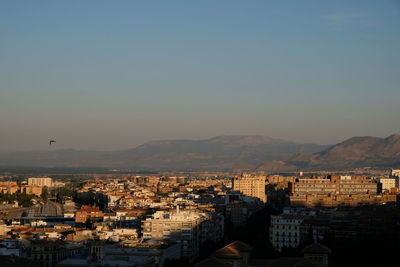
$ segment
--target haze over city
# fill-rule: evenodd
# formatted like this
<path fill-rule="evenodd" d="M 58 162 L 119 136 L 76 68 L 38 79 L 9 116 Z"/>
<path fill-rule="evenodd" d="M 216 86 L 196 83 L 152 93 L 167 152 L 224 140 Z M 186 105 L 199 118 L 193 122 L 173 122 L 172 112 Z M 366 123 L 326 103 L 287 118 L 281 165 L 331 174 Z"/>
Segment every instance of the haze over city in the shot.
<path fill-rule="evenodd" d="M 48 150 L 48 140 L 54 137 L 57 141 L 56 148 L 107 150 L 131 148 L 150 140 L 177 139 L 204 139 L 220 135 L 264 135 L 301 143 L 333 144 L 354 136 L 374 136 L 385 137 L 399 132 L 400 66 L 400 33 L 400 5 L 398 1 L 252 1 L 244 5 L 242 1 L 205 1 L 197 2 L 175 1 L 161 2 L 133 1 L 35 2 L 3 1 L 0 5 L 0 126 L 0 151 Z"/>

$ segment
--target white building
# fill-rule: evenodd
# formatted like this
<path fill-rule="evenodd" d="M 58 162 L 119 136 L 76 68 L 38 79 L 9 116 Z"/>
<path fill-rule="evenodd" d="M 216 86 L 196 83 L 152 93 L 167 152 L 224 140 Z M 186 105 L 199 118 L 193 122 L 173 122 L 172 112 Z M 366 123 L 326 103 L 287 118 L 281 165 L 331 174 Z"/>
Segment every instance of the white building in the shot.
<path fill-rule="evenodd" d="M 224 223 L 223 218 L 220 219 L 221 216 L 195 211 L 179 211 L 179 207 L 176 211 L 158 211 L 144 220 L 142 228 L 143 237 L 144 239 L 165 240 L 172 240 L 181 243 L 181 253 L 183 257 L 188 257 L 190 258 L 198 256 L 199 250 L 201 243 L 207 240 L 220 241 L 214 239 L 222 238 L 224 231 L 223 227 Z"/>
<path fill-rule="evenodd" d="M 275 215 L 271 216 L 271 223 L 269 231 L 270 233 L 270 241 L 275 249 L 279 251 L 284 247 L 298 247 L 300 244 L 300 228 L 302 221 L 303 223 L 304 218 L 303 216 L 286 214 L 279 215 Z"/>
<path fill-rule="evenodd" d="M 48 177 L 32 177 L 28 178 L 28 185 L 34 185 L 44 187 L 44 186 L 48 187 L 52 187 L 53 185 L 53 183 L 52 178 Z"/>
<path fill-rule="evenodd" d="M 396 179 L 394 178 L 376 178 L 376 180 L 377 182 L 382 184 L 382 191 L 390 191 L 391 189 L 396 187 Z"/>

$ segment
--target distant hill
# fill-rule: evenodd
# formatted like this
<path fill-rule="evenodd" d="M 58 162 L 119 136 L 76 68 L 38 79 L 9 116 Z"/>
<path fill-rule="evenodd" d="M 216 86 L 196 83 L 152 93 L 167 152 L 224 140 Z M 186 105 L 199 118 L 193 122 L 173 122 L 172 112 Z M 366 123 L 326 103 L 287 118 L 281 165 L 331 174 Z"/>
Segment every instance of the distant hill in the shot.
<path fill-rule="evenodd" d="M 114 151 L 96 151 L 64 150 L 20 152 L 0 154 L 0 166 L 49 167 L 62 167 L 85 168 L 97 167 L 157 171 L 212 171 L 251 170 L 280 171 L 318 170 L 336 170 L 360 167 L 385 167 L 400 166 L 400 135 L 396 134 L 386 138 L 370 137 L 354 137 L 333 146 L 326 146 L 314 144 L 297 144 L 293 142 L 262 136 L 220 136 L 204 140 L 164 140 L 147 142 L 133 149 Z"/>
<path fill-rule="evenodd" d="M 300 153 L 292 156 L 278 163 L 268 161 L 258 167 L 259 170 L 271 170 L 275 169 L 291 171 L 294 170 L 318 170 L 341 169 L 346 169 L 360 167 L 385 167 L 400 166 L 400 135 L 395 134 L 386 138 L 370 137 L 371 136 L 359 137 L 354 137 L 319 152 L 311 153 Z"/>
<path fill-rule="evenodd" d="M 305 153 L 311 153 L 323 150 L 328 146 L 313 144 L 296 144 L 296 143 L 264 136 L 220 136 L 209 139 L 203 140 L 171 140 L 151 141 L 132 149 L 106 152 L 100 151 L 82 151 L 69 149 L 65 150 L 20 152 L 0 154 L 0 166 L 24 166 L 47 167 L 92 167 L 125 168 L 145 170 L 235 170 L 253 170 L 265 162 L 275 160 L 283 160 L 294 154 Z"/>

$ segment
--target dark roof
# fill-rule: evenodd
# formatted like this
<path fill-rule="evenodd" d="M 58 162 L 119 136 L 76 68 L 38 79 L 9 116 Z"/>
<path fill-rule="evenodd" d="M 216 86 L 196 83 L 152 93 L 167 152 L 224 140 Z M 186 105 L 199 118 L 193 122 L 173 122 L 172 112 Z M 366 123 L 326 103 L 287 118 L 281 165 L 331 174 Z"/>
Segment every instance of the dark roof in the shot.
<path fill-rule="evenodd" d="M 241 257 L 240 252 L 230 247 L 226 246 L 218 250 L 212 254 L 212 257 L 219 258 L 229 258 L 240 259 Z"/>
<path fill-rule="evenodd" d="M 231 265 L 227 263 L 222 260 L 220 260 L 216 258 L 209 257 L 202 261 L 196 264 L 195 267 L 230 267 Z"/>
<path fill-rule="evenodd" d="M 12 256 L 12 255 L 10 256 L 0 256 L 0 262 L 2 266 L 13 267 L 22 267 L 29 266 L 33 267 L 38 266 L 31 261 L 31 260 L 20 257 Z"/>
<path fill-rule="evenodd" d="M 242 261 L 242 252 L 250 252 L 252 249 L 252 247 L 245 243 L 240 241 L 235 241 L 216 251 L 207 258 L 200 262 L 196 264 L 196 267 L 226 267 L 233 266 L 229 262 L 232 260 L 237 260 Z"/>
<path fill-rule="evenodd" d="M 241 253 L 244 252 L 250 252 L 252 248 L 251 246 L 243 242 L 239 241 L 233 241 L 235 242 L 231 243 L 224 247 L 218 250 L 212 254 L 212 257 L 219 258 L 231 258 L 240 259 L 241 257 Z"/>
<path fill-rule="evenodd" d="M 78 211 L 79 212 L 98 212 L 100 211 L 99 207 L 87 205 L 85 205 L 81 207 Z"/>
<path fill-rule="evenodd" d="M 313 243 L 313 244 L 306 246 L 302 251 L 303 253 L 316 254 L 327 254 L 331 253 L 331 250 L 327 247 L 319 243 Z"/>
<path fill-rule="evenodd" d="M 241 241 L 235 241 L 226 246 L 229 247 L 233 248 L 242 252 L 250 252 L 252 249 L 253 248 L 249 245 Z"/>
<path fill-rule="evenodd" d="M 324 264 L 307 259 L 295 257 L 285 257 L 281 258 L 268 260 L 265 261 L 264 266 L 267 267 L 327 267 Z"/>

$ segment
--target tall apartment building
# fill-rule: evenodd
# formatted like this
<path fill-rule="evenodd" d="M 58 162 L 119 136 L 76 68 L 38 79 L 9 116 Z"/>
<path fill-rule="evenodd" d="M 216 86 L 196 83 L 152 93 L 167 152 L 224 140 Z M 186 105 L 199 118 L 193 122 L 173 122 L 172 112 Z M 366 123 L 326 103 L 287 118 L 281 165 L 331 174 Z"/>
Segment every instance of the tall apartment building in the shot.
<path fill-rule="evenodd" d="M 254 197 L 260 199 L 260 201 L 265 202 L 266 202 L 266 190 L 265 192 L 266 181 L 265 177 L 259 177 L 243 176 L 241 177 L 235 177 L 233 180 L 233 190 L 242 192 L 243 194 L 244 195 Z"/>
<path fill-rule="evenodd" d="M 270 241 L 275 249 L 279 251 L 284 247 L 298 247 L 300 244 L 300 239 L 301 239 L 300 235 L 301 225 L 304 219 L 303 216 L 288 214 L 283 214 L 279 215 L 271 215 L 271 224 L 269 229 L 270 235 Z"/>
<path fill-rule="evenodd" d="M 325 206 L 330 207 L 340 205 L 345 205 L 356 206 L 360 204 L 377 204 L 395 201 L 396 198 L 394 194 L 388 194 L 380 195 L 378 190 L 379 188 L 377 181 L 363 176 L 343 176 L 333 175 L 326 178 L 297 178 L 292 182 L 289 183 L 290 201 L 292 205 L 309 206 Z"/>
<path fill-rule="evenodd" d="M 48 187 L 52 187 L 53 185 L 53 183 L 52 178 L 48 177 L 32 177 L 28 178 L 28 185 L 34 185 L 44 187 L 44 186 Z"/>
<path fill-rule="evenodd" d="M 373 195 L 378 193 L 378 184 L 374 180 L 363 177 L 339 176 L 331 176 L 327 178 L 298 178 L 293 182 L 289 184 L 289 189 L 292 194 L 305 194 L 309 195 L 313 194 L 320 195 L 341 195 L 364 194 L 369 194 Z"/>
<path fill-rule="evenodd" d="M 143 237 L 144 239 L 165 240 L 170 240 L 178 242 L 181 244 L 181 253 L 183 257 L 193 258 L 198 256 L 201 243 L 211 238 L 215 238 L 219 233 L 221 239 L 224 232 L 223 225 L 223 220 L 213 220 L 209 214 L 195 211 L 179 211 L 179 207 L 176 211 L 158 211 L 144 220 L 142 228 Z"/>
<path fill-rule="evenodd" d="M 297 179 L 293 182 L 289 184 L 289 188 L 292 193 L 297 194 L 334 194 L 338 193 L 338 189 L 336 183 L 331 182 L 331 179 L 323 178 L 301 178 Z"/>
<path fill-rule="evenodd" d="M 226 218 L 236 226 L 239 225 L 244 224 L 251 213 L 250 209 L 249 209 L 247 204 L 243 199 L 243 195 L 241 192 L 237 191 L 231 191 L 226 194 L 225 201 L 225 214 Z"/>
<path fill-rule="evenodd" d="M 338 194 L 345 195 L 363 194 L 376 195 L 378 192 L 378 184 L 372 179 L 367 178 L 363 177 L 352 177 L 349 179 L 347 175 L 345 180 L 344 178 L 343 180 L 343 176 L 340 176 L 339 179 L 338 179 L 334 177 L 331 178 L 334 183 L 339 183 L 339 187 Z"/>

